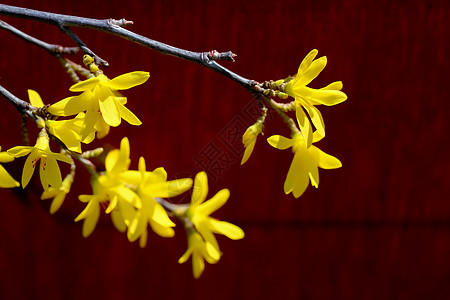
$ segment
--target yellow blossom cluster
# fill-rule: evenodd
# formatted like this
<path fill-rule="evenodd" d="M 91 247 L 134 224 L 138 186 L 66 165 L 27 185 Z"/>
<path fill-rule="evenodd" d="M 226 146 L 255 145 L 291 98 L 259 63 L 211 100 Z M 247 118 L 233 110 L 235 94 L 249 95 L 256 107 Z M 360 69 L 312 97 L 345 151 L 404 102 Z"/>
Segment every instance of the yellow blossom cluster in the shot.
<path fill-rule="evenodd" d="M 28 90 L 32 117 L 40 131 L 34 146 L 15 146 L 4 152 L 0 152 L 0 163 L 7 163 L 19 157 L 27 156 L 22 173 L 21 184 L 24 189 L 29 183 L 39 162 L 39 178 L 43 188 L 41 199 L 53 199 L 49 212 L 54 213 L 60 208 L 71 189 L 75 174 L 74 158 L 86 166 L 91 175 L 92 194 L 79 195 L 78 199 L 86 205 L 74 221 L 83 221 L 82 234 L 86 238 L 93 233 L 102 212 L 110 216 L 114 227 L 125 234 L 130 242 L 139 241 L 140 247 L 146 247 L 149 228 L 161 237 L 174 237 L 175 218 L 182 223 L 187 233 L 188 248 L 177 262 L 184 263 L 192 256 L 192 270 L 195 278 L 201 277 L 206 263 L 216 264 L 222 256 L 215 234 L 221 234 L 233 240 L 243 239 L 244 233 L 241 228 L 233 224 L 213 218 L 211 214 L 223 206 L 231 195 L 229 189 L 222 189 L 207 201 L 209 189 L 206 172 L 199 172 L 194 179 L 188 178 L 169 180 L 165 169 L 160 167 L 148 172 L 144 157 L 139 158 L 137 170 L 130 169 L 130 143 L 126 137 L 121 140 L 120 147 L 105 154 L 104 171 L 98 171 L 88 158 L 97 151 L 82 152 L 81 143 L 89 144 L 96 138 L 104 138 L 112 127 L 119 126 L 123 120 L 132 125 L 141 125 L 139 118 L 126 107 L 127 99 L 118 91 L 126 90 L 146 82 L 150 76 L 148 72 L 137 71 L 124 74 L 110 80 L 96 66 L 92 57 L 85 56 L 86 65 L 95 76 L 72 85 L 69 90 L 80 94 L 68 97 L 51 105 L 45 105 L 37 91 Z M 308 86 L 326 66 L 326 57 L 315 59 L 318 50 L 312 50 L 302 61 L 295 76 L 273 82 L 259 89 L 270 87 L 270 92 L 259 95 L 284 118 L 291 132 L 290 138 L 275 134 L 267 139 L 269 145 L 282 150 L 290 148 L 295 153 L 284 184 L 285 194 L 291 193 L 298 199 L 310 184 L 317 188 L 319 184 L 318 168 L 331 169 L 342 167 L 341 161 L 312 145 L 325 137 L 325 125 L 321 114 L 316 106 L 322 105 L 331 106 L 345 101 L 348 97 L 341 91 L 343 82 L 337 81 L 317 90 Z M 258 136 L 262 134 L 268 109 L 261 104 L 263 114 L 244 133 L 242 139 L 245 149 L 241 163 L 247 162 L 255 146 Z M 21 186 L 0 164 L 0 188 L 12 188 Z M 188 192 L 192 188 L 190 204 L 173 204 L 166 199 Z M 57 161 L 70 164 L 70 172 L 63 177 Z M 276 103 L 267 95 L 294 99 L 289 103 Z M 51 140 L 57 141 L 61 149 L 60 153 L 52 152 L 50 145 Z M 295 110 L 295 121 L 284 114 Z"/>
<path fill-rule="evenodd" d="M 205 202 L 208 191 L 207 176 L 205 172 L 198 173 L 194 181 L 189 178 L 167 180 L 167 173 L 162 167 L 147 171 L 144 157 L 140 157 L 137 170 L 130 169 L 130 146 L 128 138 L 123 138 L 119 149 L 115 149 L 106 154 L 104 165 L 105 171 L 100 172 L 85 158 L 96 151 L 81 152 L 81 143 L 89 143 L 96 138 L 101 138 L 107 135 L 111 127 L 119 126 L 122 119 L 133 125 L 140 125 L 141 121 L 125 106 L 127 99 L 120 94 L 118 90 L 125 90 L 146 82 L 150 73 L 138 71 L 125 74 L 110 80 L 94 65 L 91 57 L 85 56 L 84 60 L 89 62 L 88 67 L 96 76 L 74 84 L 69 90 L 73 92 L 82 92 L 79 95 L 68 97 L 52 105 L 45 105 L 38 93 L 33 90 L 28 90 L 29 101 L 33 109 L 36 124 L 40 131 L 34 146 L 14 146 L 6 152 L 0 152 L 0 163 L 10 162 L 16 157 L 27 156 L 23 169 L 21 184 L 24 189 L 29 183 L 39 162 L 39 178 L 43 188 L 41 199 L 53 199 L 50 208 L 50 213 L 54 213 L 60 208 L 71 188 L 75 174 L 74 158 L 85 164 L 91 175 L 92 195 L 79 195 L 78 199 L 87 205 L 74 221 L 83 221 L 82 234 L 85 238 L 91 235 L 97 224 L 102 211 L 111 216 L 112 223 L 121 232 L 125 232 L 130 243 L 139 240 L 140 247 L 146 247 L 149 227 L 157 234 L 163 237 L 173 237 L 175 224 L 170 216 L 178 218 L 184 225 L 188 234 L 188 248 L 178 261 L 183 264 L 192 255 L 193 274 L 197 279 L 204 270 L 204 260 L 210 263 L 217 263 L 222 254 L 214 234 L 222 234 L 234 240 L 245 237 L 242 229 L 230 223 L 214 219 L 209 215 L 227 202 L 230 194 L 227 188 L 222 190 L 209 200 Z M 0 188 L 11 188 L 21 186 L 0 164 Z M 187 192 L 194 185 L 191 204 L 172 204 L 165 199 Z M 70 164 L 71 170 L 63 179 L 58 161 Z M 50 148 L 52 139 L 56 140 L 62 149 L 61 153 L 55 153 Z"/>
<path fill-rule="evenodd" d="M 88 204 L 74 221 L 84 220 L 82 233 L 85 237 L 89 236 L 94 230 L 99 218 L 102 206 L 106 208 L 105 213 L 110 214 L 114 225 L 120 232 L 126 232 L 130 242 L 138 240 L 141 247 L 146 247 L 149 226 L 154 232 L 163 237 L 172 237 L 175 233 L 173 229 L 176 225 L 170 218 L 162 203 L 168 203 L 163 199 L 177 196 L 189 190 L 193 185 L 192 179 L 186 178 L 167 181 L 167 172 L 161 167 L 151 171 L 146 170 L 145 159 L 141 157 L 139 161 L 138 170 L 130 170 L 130 148 L 128 138 L 123 138 L 119 149 L 115 149 L 108 153 L 105 163 L 106 171 L 91 180 L 93 195 L 80 195 L 79 200 Z M 204 259 L 210 263 L 218 263 L 221 253 L 214 233 L 222 234 L 234 240 L 244 238 L 244 232 L 237 226 L 227 222 L 217 220 L 208 216 L 227 202 L 230 192 L 226 189 L 221 190 L 212 198 L 204 203 L 208 192 L 207 176 L 205 172 L 200 172 L 196 176 L 190 205 L 180 205 L 170 204 L 172 208 L 172 213 L 184 223 L 188 233 L 188 249 L 178 262 L 183 263 L 192 255 L 194 276 L 198 278 L 204 270 Z"/>
<path fill-rule="evenodd" d="M 297 124 L 299 128 L 290 125 L 291 139 L 278 135 L 271 136 L 267 140 L 270 145 L 281 150 L 292 148 L 294 156 L 285 181 L 284 190 L 286 194 L 291 193 L 297 198 L 303 194 L 310 181 L 313 186 L 317 188 L 319 184 L 318 168 L 329 169 L 339 168 L 343 165 L 338 159 L 324 152 L 311 144 L 325 138 L 325 125 L 321 114 L 316 106 L 322 105 L 331 106 L 341 103 L 347 99 L 347 95 L 341 91 L 343 86 L 341 81 L 337 81 L 319 89 L 315 89 L 308 86 L 311 81 L 317 77 L 326 66 L 328 60 L 325 56 L 315 59 L 318 52 L 315 48 L 302 61 L 295 76 L 275 82 L 281 91 L 294 99 L 291 105 L 283 106 L 287 110 L 295 110 Z M 243 143 L 246 149 L 242 160 L 242 164 L 247 161 L 254 147 L 257 137 L 262 131 L 262 125 L 257 122 L 248 128 L 243 137 Z"/>

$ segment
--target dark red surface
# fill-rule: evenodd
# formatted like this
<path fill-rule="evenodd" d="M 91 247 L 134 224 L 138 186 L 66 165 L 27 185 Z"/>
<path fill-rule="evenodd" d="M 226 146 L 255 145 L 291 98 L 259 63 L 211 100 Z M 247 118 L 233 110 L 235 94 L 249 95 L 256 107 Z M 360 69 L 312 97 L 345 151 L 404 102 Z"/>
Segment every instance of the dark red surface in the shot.
<path fill-rule="evenodd" d="M 177 260 L 185 250 L 186 240 L 180 225 L 174 239 L 163 239 L 151 233 L 147 248 L 141 249 L 112 228 L 108 217 L 103 218 L 93 235 L 85 240 L 81 235 L 81 224 L 72 221 L 83 208 L 75 195 L 90 192 L 86 172 L 79 170 L 76 184 L 60 212 L 53 216 L 48 213 L 49 203 L 37 199 L 41 189 L 37 175 L 27 190 L 0 189 L 0 299 L 384 299 L 450 299 L 450 222 L 448 138 L 450 102 L 448 89 L 450 8 L 446 1 L 263 1 L 231 1 L 170 1 L 128 1 L 124 2 L 92 1 L 2 1 L 7 4 L 96 18 L 125 18 L 136 22 L 130 29 L 160 41 L 195 51 L 230 50 L 238 54 L 236 63 L 222 63 L 245 77 L 261 81 L 281 78 L 295 73 L 302 58 L 314 47 L 328 57 L 328 67 L 310 86 L 319 87 L 335 80 L 342 80 L 349 100 L 339 106 L 322 108 L 328 136 L 317 146 L 342 160 L 343 169 L 320 172 L 320 189 L 309 188 L 299 200 L 284 194 L 282 188 L 292 155 L 289 151 L 277 151 L 260 139 L 250 160 L 243 166 L 223 141 L 232 126 L 252 124 L 249 94 L 234 82 L 198 65 L 167 56 L 103 33 L 73 28 L 83 41 L 112 65 L 105 72 L 110 77 L 136 70 L 151 71 L 149 83 L 127 92 L 129 107 L 145 122 L 140 128 L 122 124 L 103 141 L 117 147 L 123 136 L 129 136 L 134 169 L 140 156 L 145 156 L 149 169 L 164 165 L 170 177 L 193 176 L 201 169 L 195 161 L 212 141 L 235 162 L 211 182 L 210 193 L 225 187 L 231 189 L 231 199 L 215 216 L 239 225 L 247 232 L 244 241 L 233 241 L 218 237 L 224 256 L 217 265 L 208 265 L 200 280 L 193 280 L 190 263 L 178 266 Z M 28 88 L 37 90 L 47 104 L 68 96 L 70 81 L 54 58 L 0 30 L 0 84 L 24 100 Z M 19 117 L 11 105 L 1 100 L 0 144 L 4 150 L 21 143 Z M 46 24 L 1 17 L 11 24 L 46 41 L 72 46 L 73 42 L 56 28 Z M 288 133 L 276 116 L 266 125 L 266 136 Z M 20 178 L 23 159 L 5 165 L 16 178 Z M 73 60 L 82 62 L 80 54 Z"/>

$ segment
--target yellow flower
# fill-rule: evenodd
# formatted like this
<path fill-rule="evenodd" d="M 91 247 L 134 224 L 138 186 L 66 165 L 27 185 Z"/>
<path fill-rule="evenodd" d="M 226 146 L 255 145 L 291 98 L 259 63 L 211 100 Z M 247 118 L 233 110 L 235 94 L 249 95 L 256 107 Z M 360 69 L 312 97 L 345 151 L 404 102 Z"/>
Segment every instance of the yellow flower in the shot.
<path fill-rule="evenodd" d="M 334 169 L 342 166 L 341 162 L 336 158 L 322 151 L 318 148 L 314 146 L 307 148 L 305 140 L 299 132 L 291 139 L 278 135 L 271 136 L 268 140 L 268 143 L 275 148 L 283 150 L 291 147 L 294 154 L 294 157 L 288 172 L 284 186 L 284 192 L 287 194 L 292 192 L 295 198 L 300 197 L 306 189 L 310 180 L 313 186 L 317 188 L 319 184 L 319 178 L 318 167 L 325 169 Z M 314 143 L 322 138 L 319 134 L 315 134 L 313 141 Z"/>
<path fill-rule="evenodd" d="M 223 189 L 216 193 L 212 198 L 205 202 L 208 192 L 208 187 L 207 176 L 205 172 L 199 172 L 195 178 L 193 191 L 190 205 L 187 209 L 185 214 L 191 221 L 195 227 L 196 231 L 200 233 L 204 240 L 209 243 L 220 253 L 219 245 L 213 233 L 223 234 L 229 238 L 235 240 L 241 239 L 245 236 L 243 230 L 239 227 L 233 224 L 210 217 L 209 215 L 224 205 L 227 201 L 230 195 L 229 189 Z"/>
<path fill-rule="evenodd" d="M 249 127 L 248 127 L 243 136 L 242 139 L 243 145 L 244 143 L 245 151 L 243 157 L 241 161 L 241 165 L 243 165 L 249 158 L 253 150 L 258 136 L 262 131 L 263 127 L 263 123 L 261 121 L 257 121 L 256 123 Z"/>
<path fill-rule="evenodd" d="M 211 264 L 216 264 L 219 260 L 221 255 L 215 247 L 208 242 L 204 240 L 200 234 L 193 230 L 189 230 L 188 233 L 188 248 L 184 254 L 179 258 L 178 262 L 181 264 L 187 261 L 192 254 L 192 260 L 193 274 L 195 278 L 199 278 L 204 270 L 205 267 L 204 260 Z"/>
<path fill-rule="evenodd" d="M 334 82 L 325 87 L 318 89 L 311 88 L 307 86 L 312 80 L 316 78 L 325 67 L 328 59 L 324 56 L 314 60 L 318 52 L 315 48 L 305 57 L 300 65 L 297 73 L 294 79 L 286 84 L 286 93 L 295 99 L 297 120 L 301 131 L 305 138 L 308 149 L 312 143 L 312 127 L 308 118 L 303 109 L 305 109 L 312 121 L 319 135 L 325 137 L 325 127 L 321 113 L 315 106 L 321 104 L 329 106 L 339 104 L 347 99 L 346 94 L 340 91 L 342 88 L 342 81 Z"/>
<path fill-rule="evenodd" d="M 57 160 L 59 160 L 70 164 L 71 162 L 69 158 L 60 153 L 52 153 L 49 146 L 49 138 L 45 129 L 42 129 L 34 147 L 28 146 L 17 146 L 10 149 L 6 152 L 15 157 L 19 157 L 29 155 L 24 165 L 22 176 L 22 186 L 24 189 L 29 182 L 34 172 L 35 166 L 40 159 L 40 179 L 45 192 L 51 186 L 56 189 L 61 188 L 62 179 Z"/>
<path fill-rule="evenodd" d="M 81 153 L 81 134 L 83 122 L 85 115 L 84 113 L 79 113 L 74 119 L 64 120 L 59 121 L 53 120 L 47 120 L 46 125 L 48 129 L 50 134 L 51 134 L 63 142 L 67 149 L 76 152 Z M 87 140 L 82 141 L 87 143 Z"/>
<path fill-rule="evenodd" d="M 50 106 L 47 110 L 52 114 L 60 116 L 68 116 L 77 114 L 85 111 L 86 115 L 84 121 L 84 129 L 82 133 L 82 140 L 86 139 L 91 140 L 94 133 L 98 132 L 97 136 L 100 138 L 106 135 L 109 130 L 109 126 L 115 127 L 121 124 L 121 118 L 133 125 L 140 125 L 141 121 L 125 106 L 127 99 L 119 94 L 117 90 L 125 90 L 141 84 L 147 81 L 150 76 L 148 72 L 137 71 L 124 74 L 109 80 L 105 75 L 101 74 L 97 76 L 75 84 L 69 90 L 73 92 L 83 92 L 80 95 L 66 98 Z"/>
<path fill-rule="evenodd" d="M 74 175 L 73 173 L 69 173 L 62 182 L 60 189 L 56 189 L 52 187 L 51 187 L 46 191 L 43 192 L 41 196 L 41 200 L 49 199 L 53 198 L 50 208 L 50 213 L 53 214 L 57 211 L 58 211 L 64 201 L 66 196 L 70 191 L 71 184 L 72 184 L 74 179 Z"/>
<path fill-rule="evenodd" d="M 74 119 L 58 121 L 54 120 L 47 120 L 45 124 L 48 129 L 49 133 L 57 138 L 62 141 L 69 150 L 81 153 L 81 133 L 83 122 L 85 115 L 84 113 L 79 113 Z M 29 89 L 28 92 L 30 103 L 37 108 L 41 108 L 45 106 L 39 94 L 35 91 Z"/>
<path fill-rule="evenodd" d="M 138 186 L 137 193 L 140 197 L 142 206 L 137 208 L 136 213 L 129 226 L 127 237 L 132 242 L 136 240 L 140 237 L 140 246 L 143 247 L 146 245 L 147 235 L 147 225 L 149 224 L 155 233 L 163 237 L 170 237 L 174 236 L 174 232 L 173 228 L 175 225 L 168 216 L 165 210 L 154 198 L 166 198 L 180 195 L 192 187 L 192 180 L 190 178 L 167 181 L 167 174 L 164 168 L 158 168 L 151 172 L 146 172 L 145 159 L 141 157 L 139 163 L 139 171 L 129 171 L 122 173 L 123 180 L 130 184 L 134 184 Z"/>
<path fill-rule="evenodd" d="M 115 210 L 119 211 L 112 216 L 114 225 L 121 231 L 125 230 L 122 223 L 129 224 L 133 217 L 134 210 L 130 210 L 122 203 L 130 203 L 136 207 L 141 207 L 141 203 L 139 198 L 134 191 L 125 185 L 120 175 L 125 171 L 127 171 L 130 163 L 130 149 L 128 140 L 125 136 L 121 142 L 120 149 L 116 149 L 109 152 L 105 161 L 105 173 L 91 180 L 93 191 L 93 195 L 80 195 L 79 200 L 83 202 L 88 203 L 85 209 L 76 217 L 75 221 L 79 221 L 84 219 L 82 233 L 84 237 L 89 236 L 95 228 L 100 215 L 100 204 L 109 204 L 105 212 L 111 213 Z"/>
<path fill-rule="evenodd" d="M 0 165 L 0 188 L 11 188 L 20 186 L 20 184 L 5 170 L 3 166 Z M 13 157 L 9 154 L 7 152 L 0 152 L 0 162 L 3 163 L 10 162 L 14 160 L 14 157 Z M 0 146 L 0 151 L 1 151 L 1 147 Z"/>

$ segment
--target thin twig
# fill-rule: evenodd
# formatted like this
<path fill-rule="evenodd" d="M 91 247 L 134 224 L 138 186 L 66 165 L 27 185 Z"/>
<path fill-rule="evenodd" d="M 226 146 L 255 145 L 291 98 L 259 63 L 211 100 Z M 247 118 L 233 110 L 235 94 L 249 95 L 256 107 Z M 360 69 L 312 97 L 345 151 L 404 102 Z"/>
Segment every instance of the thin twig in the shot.
<path fill-rule="evenodd" d="M 32 120 L 36 122 L 37 121 L 37 117 L 33 112 L 37 112 L 37 108 L 33 106 L 29 103 L 20 99 L 11 93 L 2 86 L 0 84 L 0 94 L 5 97 L 8 101 L 14 105 L 19 112 L 20 113 L 25 115 L 32 119 Z"/>
<path fill-rule="evenodd" d="M 94 57 L 95 63 L 95 64 L 100 65 L 107 67 L 109 66 L 109 63 L 105 60 L 101 58 L 97 55 L 84 44 L 84 42 L 66 26 L 62 26 L 61 29 L 64 33 L 68 34 L 78 45 L 83 52 L 93 57 Z"/>
<path fill-rule="evenodd" d="M 67 28 L 73 26 L 97 30 L 106 32 L 131 41 L 157 51 L 163 54 L 170 55 L 200 64 L 217 72 L 239 83 L 248 90 L 252 90 L 257 82 L 243 77 L 235 73 L 215 62 L 216 59 L 220 59 L 233 60 L 234 54 L 230 52 L 218 53 L 212 51 L 208 52 L 194 52 L 178 48 L 156 41 L 123 28 L 123 27 L 132 23 L 123 19 L 118 21 L 111 19 L 100 20 L 45 12 L 0 4 L 0 15 L 4 15 L 48 23 L 56 26 L 68 34 Z M 78 44 L 83 51 L 93 52 L 88 48 L 84 48 L 85 44 Z M 80 43 L 81 40 L 74 38 L 75 42 Z M 211 55 L 210 53 L 217 53 Z"/>
<path fill-rule="evenodd" d="M 0 28 L 5 30 L 15 35 L 25 41 L 33 44 L 45 50 L 50 54 L 58 57 L 62 54 L 67 54 L 71 55 L 75 54 L 79 51 L 79 47 L 64 47 L 60 45 L 50 44 L 29 35 L 12 26 L 4 21 L 0 20 Z"/>

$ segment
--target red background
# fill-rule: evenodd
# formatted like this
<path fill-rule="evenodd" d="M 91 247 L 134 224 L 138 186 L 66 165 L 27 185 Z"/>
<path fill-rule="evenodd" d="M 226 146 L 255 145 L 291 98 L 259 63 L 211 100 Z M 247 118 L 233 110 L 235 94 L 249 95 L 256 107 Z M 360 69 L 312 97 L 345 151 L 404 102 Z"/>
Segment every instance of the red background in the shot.
<path fill-rule="evenodd" d="M 236 63 L 222 62 L 225 66 L 245 77 L 259 81 L 282 78 L 295 73 L 302 58 L 314 47 L 328 57 L 328 67 L 310 86 L 319 87 L 336 80 L 342 80 L 349 100 L 335 107 L 324 107 L 322 111 L 327 127 L 327 137 L 317 146 L 342 160 L 343 168 L 336 170 L 321 170 L 320 189 L 310 187 L 300 199 L 284 195 L 282 187 L 292 155 L 289 151 L 277 151 L 260 139 L 249 162 L 241 167 L 223 139 L 235 124 L 252 125 L 248 107 L 253 97 L 237 84 L 201 66 L 164 55 L 104 33 L 78 28 L 72 28 L 88 46 L 112 65 L 105 72 L 110 78 L 129 71 L 144 70 L 152 72 L 149 82 L 125 93 L 129 98 L 128 107 L 144 121 L 140 128 L 122 124 L 96 146 L 108 143 L 117 148 L 123 135 L 131 141 L 132 168 L 137 168 L 138 156 L 145 156 L 149 170 L 163 165 L 171 178 L 194 175 L 202 168 L 195 162 L 212 141 L 234 161 L 210 183 L 210 195 L 225 187 L 231 189 L 231 199 L 215 216 L 241 226 L 247 232 L 244 240 L 234 241 L 218 237 L 224 255 L 217 265 L 208 265 L 199 281 L 192 278 L 190 261 L 182 266 L 176 262 L 186 248 L 185 234 L 180 225 L 173 240 L 150 234 L 147 248 L 141 249 L 113 228 L 108 217 L 102 219 L 93 235 L 85 240 L 81 235 L 81 224 L 72 221 L 84 206 L 77 201 L 77 194 L 91 193 L 86 172 L 79 169 L 76 183 L 61 210 L 53 216 L 48 213 L 49 202 L 37 199 L 42 189 L 36 175 L 28 189 L 0 189 L 0 299 L 177 299 L 450 299 L 450 226 L 448 137 L 450 101 L 448 92 L 449 8 L 447 1 L 265 1 L 258 2 L 229 0 L 220 2 L 140 1 L 2 1 L 7 4 L 95 18 L 125 18 L 135 22 L 131 30 L 168 44 L 195 51 L 230 50 L 238 54 Z M 36 89 L 47 104 L 69 96 L 70 80 L 54 57 L 0 30 L 0 84 L 22 99 L 27 99 L 27 88 Z M 48 42 L 73 46 L 73 42 L 53 26 L 36 22 L 0 17 L 12 25 Z M 0 145 L 6 149 L 22 143 L 18 115 L 11 105 L 2 100 Z M 272 117 L 266 125 L 266 138 L 272 134 L 289 134 L 278 117 Z M 19 180 L 23 159 L 4 166 Z M 80 53 L 72 60 L 82 63 Z"/>

